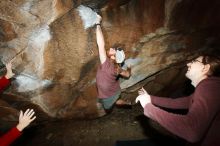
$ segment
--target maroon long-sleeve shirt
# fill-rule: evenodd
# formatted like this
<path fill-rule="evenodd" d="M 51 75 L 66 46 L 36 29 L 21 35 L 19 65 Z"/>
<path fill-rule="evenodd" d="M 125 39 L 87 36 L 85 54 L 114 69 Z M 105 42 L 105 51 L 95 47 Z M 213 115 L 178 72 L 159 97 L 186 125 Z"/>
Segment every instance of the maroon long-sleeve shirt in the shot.
<path fill-rule="evenodd" d="M 144 108 L 144 114 L 150 118 L 156 121 L 169 131 L 174 134 L 188 141 L 188 145 L 211 146 L 220 146 L 220 78 L 215 77 L 211 77 L 201 81 L 197 86 L 194 93 L 191 96 L 174 99 L 151 96 L 152 103 L 147 104 Z M 163 110 L 156 106 L 155 105 L 168 108 L 179 109 L 188 109 L 188 113 L 184 115 L 176 114 L 171 113 Z"/>
<path fill-rule="evenodd" d="M 15 127 L 13 128 L 7 132 L 7 133 L 0 137 L 0 146 L 8 146 L 21 135 L 21 132 Z"/>
<path fill-rule="evenodd" d="M 0 93 L 2 93 L 5 88 L 10 84 L 10 80 L 9 80 L 4 76 L 0 78 Z"/>
<path fill-rule="evenodd" d="M 8 146 L 16 139 L 21 135 L 21 132 L 15 127 L 14 127 L 5 134 L 0 137 L 0 146 Z M 0 79 L 0 93 L 10 84 L 10 80 L 9 80 L 4 77 L 3 77 L 1 78 Z"/>

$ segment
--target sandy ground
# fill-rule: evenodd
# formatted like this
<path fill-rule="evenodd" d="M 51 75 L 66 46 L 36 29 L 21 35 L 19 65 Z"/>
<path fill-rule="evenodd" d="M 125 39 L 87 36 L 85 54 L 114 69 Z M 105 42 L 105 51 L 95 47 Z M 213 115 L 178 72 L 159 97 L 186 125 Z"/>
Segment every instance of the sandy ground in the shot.
<path fill-rule="evenodd" d="M 74 120 L 76 119 L 69 120 L 65 120 L 49 122 L 45 122 L 38 125 L 33 126 L 26 129 L 23 134 L 13 145 L 16 146 L 114 146 L 117 140 L 135 140 L 146 139 L 150 137 L 160 139 L 160 140 L 164 139 L 164 135 L 163 137 L 150 127 L 148 123 L 149 121 L 143 114 L 143 110 L 139 104 L 132 106 L 132 109 L 121 109 L 115 107 L 112 113 L 108 115 L 101 118 L 90 120 Z M 166 141 L 170 141 L 170 139 L 166 139 Z"/>

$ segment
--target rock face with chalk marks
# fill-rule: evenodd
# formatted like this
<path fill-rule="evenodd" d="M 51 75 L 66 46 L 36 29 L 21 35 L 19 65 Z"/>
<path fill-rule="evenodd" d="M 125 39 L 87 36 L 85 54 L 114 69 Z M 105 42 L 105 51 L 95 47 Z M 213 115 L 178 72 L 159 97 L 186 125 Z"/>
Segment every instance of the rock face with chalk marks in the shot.
<path fill-rule="evenodd" d="M 106 49 L 110 48 L 114 43 L 121 43 L 125 48 L 126 57 L 125 66 L 131 66 L 132 70 L 132 75 L 129 80 L 120 80 L 123 91 L 122 98 L 133 101 L 139 88 L 145 86 L 149 92 L 155 94 L 168 95 L 187 81 L 184 76 L 185 70 L 185 60 L 192 58 L 194 54 L 201 51 L 208 50 L 218 52 L 219 45 L 220 17 L 218 0 L 214 0 L 210 2 L 203 0 L 196 2 L 188 0 L 184 1 L 144 0 L 106 0 L 102 1 L 94 0 L 31 0 L 27 1 L 23 0 L 5 0 L 0 2 L 0 52 L 1 62 L 0 66 L 5 67 L 2 63 L 15 56 L 18 52 L 23 51 L 20 55 L 16 56 L 16 60 L 13 64 L 16 75 L 10 87 L 5 93 L 9 95 L 17 95 L 19 98 L 7 100 L 6 98 L 0 98 L 0 106 L 7 107 L 7 111 L 4 107 L 0 112 L 5 113 L 11 113 L 14 115 L 20 106 L 13 107 L 12 105 L 23 105 L 24 102 L 36 107 L 46 115 L 59 118 L 71 117 L 76 118 L 93 118 L 97 117 L 96 102 L 97 93 L 95 83 L 95 76 L 99 61 L 94 27 L 85 29 L 82 18 L 77 10 L 78 6 L 83 5 L 90 7 L 102 15 L 102 27 L 105 39 L 105 45 Z M 6 72 L 2 71 L 2 75 Z"/>

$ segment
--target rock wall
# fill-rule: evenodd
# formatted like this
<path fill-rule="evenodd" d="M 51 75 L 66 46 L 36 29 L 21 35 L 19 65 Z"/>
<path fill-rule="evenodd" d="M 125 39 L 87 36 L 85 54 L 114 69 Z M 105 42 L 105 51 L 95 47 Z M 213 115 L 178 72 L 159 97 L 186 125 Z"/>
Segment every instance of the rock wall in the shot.
<path fill-rule="evenodd" d="M 19 95 L 19 101 L 23 99 L 33 106 L 39 106 L 39 110 L 41 110 L 51 117 L 64 118 L 70 117 L 77 118 L 93 118 L 97 116 L 95 104 L 97 95 L 95 83 L 95 75 L 99 62 L 96 42 L 95 37 L 95 28 L 84 29 L 82 20 L 76 8 L 81 5 L 89 6 L 102 15 L 102 27 L 106 43 L 106 50 L 115 43 L 120 43 L 124 45 L 126 49 L 126 65 L 130 64 L 132 68 L 132 77 L 128 80 L 121 80 L 121 86 L 126 96 L 132 95 L 131 100 L 133 100 L 136 92 L 140 87 L 145 85 L 149 92 L 155 94 L 165 94 L 170 85 L 176 86 L 184 83 L 184 63 L 200 51 L 209 50 L 216 50 L 219 46 L 219 26 L 220 21 L 219 10 L 220 3 L 216 0 L 209 2 L 204 0 L 198 1 L 192 1 L 188 0 L 184 1 L 152 0 L 106 0 L 102 1 L 94 0 L 30 0 L 5 0 L 0 2 L 0 46 L 1 68 L 5 62 L 16 56 L 16 60 L 13 65 L 16 76 L 12 83 L 11 87 L 5 92 L 9 95 Z M 1 107 L 5 108 L 5 99 L 1 99 Z M 17 110 L 19 107 L 14 107 L 7 105 L 13 110 Z M 3 76 L 4 71 L 0 72 Z M 167 78 L 168 73 L 170 78 Z"/>

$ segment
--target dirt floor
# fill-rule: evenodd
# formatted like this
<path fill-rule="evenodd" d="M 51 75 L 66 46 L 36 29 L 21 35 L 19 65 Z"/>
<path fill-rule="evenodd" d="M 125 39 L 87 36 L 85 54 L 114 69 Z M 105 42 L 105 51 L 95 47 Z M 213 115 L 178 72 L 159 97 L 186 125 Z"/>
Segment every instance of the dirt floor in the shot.
<path fill-rule="evenodd" d="M 170 141 L 173 142 L 173 139 L 170 139 L 159 134 L 148 125 L 149 120 L 143 114 L 143 110 L 139 104 L 132 106 L 132 109 L 123 109 L 115 107 L 112 113 L 108 115 L 101 118 L 90 120 L 63 120 L 48 122 L 44 122 L 40 124 L 27 128 L 24 132 L 21 138 L 18 139 L 14 144 L 14 146 L 114 146 L 117 140 L 135 140 L 146 139 L 150 137 L 152 139 L 156 138 L 156 143 L 163 143 L 162 140 L 166 139 L 165 141 L 170 145 Z"/>

